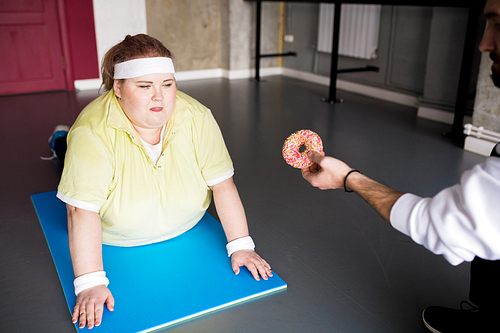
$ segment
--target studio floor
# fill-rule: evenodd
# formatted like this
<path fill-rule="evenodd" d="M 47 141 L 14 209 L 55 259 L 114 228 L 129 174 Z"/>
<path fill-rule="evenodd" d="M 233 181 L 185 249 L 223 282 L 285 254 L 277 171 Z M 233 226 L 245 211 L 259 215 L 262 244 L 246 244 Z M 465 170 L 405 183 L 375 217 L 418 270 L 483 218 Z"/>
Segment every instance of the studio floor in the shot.
<path fill-rule="evenodd" d="M 428 332 L 420 319 L 422 310 L 429 305 L 456 307 L 468 296 L 469 263 L 452 266 L 394 229 L 357 195 L 340 190 L 324 191 L 311 187 L 301 176 L 301 171 L 286 165 L 281 155 L 281 148 L 288 135 L 300 129 L 311 129 L 321 136 L 327 154 L 340 158 L 372 178 L 399 190 L 433 197 L 440 189 L 457 183 L 462 172 L 483 161 L 485 157 L 464 151 L 441 134 L 451 130 L 451 126 L 417 118 L 416 109 L 341 91 L 337 94 L 345 103 L 331 105 L 320 101 L 329 92 L 327 87 L 278 76 L 266 78 L 260 83 L 249 80 L 216 79 L 180 82 L 179 89 L 191 95 L 212 110 L 223 133 L 235 167 L 234 179 L 245 207 L 251 233 L 258 252 L 288 284 L 288 290 L 214 313 L 173 327 L 164 332 Z M 58 92 L 0 97 L 0 140 L 2 144 L 0 172 L 0 332 L 75 332 L 53 262 L 30 198 L 30 194 L 56 190 L 62 167 L 60 161 L 47 161 L 39 158 L 51 155 L 47 140 L 57 124 L 70 125 L 84 106 L 98 95 L 94 92 Z"/>

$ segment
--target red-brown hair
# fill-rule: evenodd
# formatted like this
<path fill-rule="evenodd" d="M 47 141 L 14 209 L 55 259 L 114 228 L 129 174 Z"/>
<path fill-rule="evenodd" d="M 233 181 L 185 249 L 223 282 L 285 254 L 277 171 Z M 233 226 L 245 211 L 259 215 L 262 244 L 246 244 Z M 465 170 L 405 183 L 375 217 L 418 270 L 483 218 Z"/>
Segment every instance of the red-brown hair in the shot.
<path fill-rule="evenodd" d="M 108 91 L 113 88 L 114 76 L 114 68 L 115 64 L 138 58 L 153 57 L 167 57 L 172 58 L 171 52 L 158 40 L 146 34 L 138 34 L 133 36 L 127 35 L 123 41 L 117 44 L 107 51 L 104 57 L 101 70 L 102 76 L 102 86 Z"/>

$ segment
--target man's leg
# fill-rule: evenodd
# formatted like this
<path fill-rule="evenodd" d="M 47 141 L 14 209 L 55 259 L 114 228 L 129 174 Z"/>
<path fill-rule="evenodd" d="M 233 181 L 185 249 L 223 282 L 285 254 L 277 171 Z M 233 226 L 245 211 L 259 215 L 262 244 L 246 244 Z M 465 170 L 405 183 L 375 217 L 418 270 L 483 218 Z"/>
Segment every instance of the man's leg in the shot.
<path fill-rule="evenodd" d="M 500 260 L 492 261 L 486 260 L 476 257 L 471 263 L 471 274 L 469 298 L 480 310 L 494 311 L 500 309 Z"/>
<path fill-rule="evenodd" d="M 500 311 L 500 260 L 494 261 L 487 260 L 475 257 L 471 264 L 469 299 L 474 305 L 464 301 L 460 305 L 461 309 L 457 310 L 436 306 L 431 306 L 425 309 L 422 315 L 424 323 L 429 330 L 433 332 L 455 332 L 500 331 L 499 326 L 500 321 L 496 319 Z M 492 149 L 491 156 L 500 157 L 500 142 Z"/>
<path fill-rule="evenodd" d="M 469 299 L 474 304 L 464 301 L 460 304 L 460 309 L 454 309 L 437 306 L 431 306 L 426 308 L 422 314 L 424 325 L 432 332 L 438 333 L 453 332 L 495 332 L 500 331 L 497 317 L 500 312 L 499 300 L 500 294 L 500 261 L 492 261 L 486 260 L 476 257 L 471 263 L 471 273 Z"/>

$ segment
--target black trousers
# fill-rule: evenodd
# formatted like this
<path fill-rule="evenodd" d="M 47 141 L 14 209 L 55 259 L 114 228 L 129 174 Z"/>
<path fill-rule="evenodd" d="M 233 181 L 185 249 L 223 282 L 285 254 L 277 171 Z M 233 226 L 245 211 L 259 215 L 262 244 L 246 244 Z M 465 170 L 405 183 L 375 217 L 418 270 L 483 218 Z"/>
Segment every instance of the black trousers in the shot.
<path fill-rule="evenodd" d="M 470 301 L 481 308 L 492 309 L 500 309 L 500 260 L 492 261 L 476 257 L 471 263 L 470 274 L 471 272 L 470 281 L 470 286 L 469 297 Z M 490 156 L 495 156 L 500 157 L 499 151 L 500 149 L 500 143 L 495 146 Z"/>
<path fill-rule="evenodd" d="M 500 306 L 500 260 L 492 261 L 483 259 L 477 257 L 471 262 L 470 275 L 470 283 L 469 300 L 482 309 L 491 310 L 498 310 Z"/>

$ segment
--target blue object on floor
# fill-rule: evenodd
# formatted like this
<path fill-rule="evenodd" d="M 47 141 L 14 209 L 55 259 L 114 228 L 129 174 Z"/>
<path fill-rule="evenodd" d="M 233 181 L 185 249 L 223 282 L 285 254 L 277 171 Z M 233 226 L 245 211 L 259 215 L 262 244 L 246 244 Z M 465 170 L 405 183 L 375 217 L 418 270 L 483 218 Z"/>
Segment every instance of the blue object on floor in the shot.
<path fill-rule="evenodd" d="M 286 284 L 275 272 L 269 280 L 255 281 L 247 269 L 242 268 L 239 275 L 234 274 L 225 248 L 226 240 L 222 227 L 210 214 L 206 213 L 196 226 L 182 235 L 166 241 L 149 245 L 136 247 L 119 247 L 103 245 L 103 261 L 105 270 L 110 282 L 109 288 L 115 299 L 115 309 L 112 313 L 105 308 L 102 325 L 93 328 L 91 332 L 121 332 L 148 332 L 168 327 L 193 318 L 287 288 Z M 65 204 L 56 198 L 56 190 L 31 196 L 56 267 L 68 305 L 71 313 L 76 301 L 73 284 L 74 277 L 68 242 L 67 221 Z M 80 332 L 88 329 L 80 329 L 75 325 L 76 329 Z"/>

